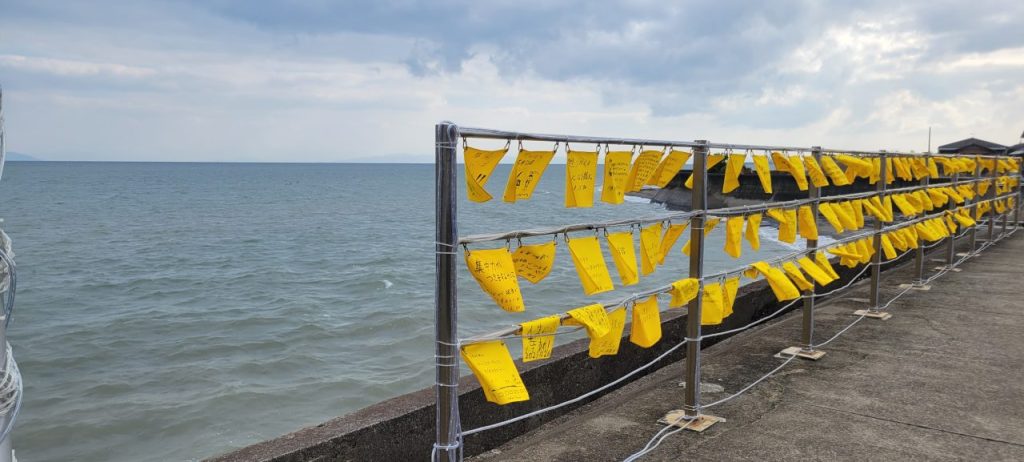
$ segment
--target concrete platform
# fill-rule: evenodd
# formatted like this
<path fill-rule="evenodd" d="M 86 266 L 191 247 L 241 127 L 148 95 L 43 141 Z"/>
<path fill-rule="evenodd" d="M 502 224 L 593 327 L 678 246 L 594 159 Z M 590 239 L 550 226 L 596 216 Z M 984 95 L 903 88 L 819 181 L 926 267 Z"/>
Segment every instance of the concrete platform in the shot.
<path fill-rule="evenodd" d="M 740 397 L 705 411 L 727 419 L 700 433 L 682 431 L 670 436 L 642 461 L 699 460 L 1024 460 L 1024 300 L 1020 284 L 1024 271 L 1024 233 L 1019 233 L 962 265 L 963 272 L 950 272 L 933 282 L 931 291 L 911 291 L 888 308 L 895 316 L 886 322 L 865 319 L 823 349 L 829 354 L 817 362 L 794 359 L 787 367 Z M 666 412 L 682 405 L 683 362 L 674 363 L 471 460 L 479 461 L 515 460 L 576 461 L 620 460 L 641 449 L 662 426 L 656 423 Z M 726 397 L 783 362 L 772 355 L 799 340 L 800 318 L 796 311 L 775 322 L 736 336 L 703 351 L 702 382 L 724 386 L 724 391 L 704 394 L 705 404 Z M 850 312 L 864 306 L 849 299 L 867 297 L 867 286 L 862 282 L 845 295 L 816 309 L 816 340 L 820 342 L 851 322 Z M 886 299 L 899 292 L 898 285 L 914 279 L 908 266 L 884 275 L 882 290 Z"/>

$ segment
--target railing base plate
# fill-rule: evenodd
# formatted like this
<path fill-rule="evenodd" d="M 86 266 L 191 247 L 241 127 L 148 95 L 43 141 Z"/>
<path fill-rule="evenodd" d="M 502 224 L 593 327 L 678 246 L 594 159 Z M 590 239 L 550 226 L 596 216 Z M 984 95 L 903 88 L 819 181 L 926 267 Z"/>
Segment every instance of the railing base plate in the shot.
<path fill-rule="evenodd" d="M 691 420 L 683 419 L 684 410 L 671 410 L 664 417 L 658 420 L 658 422 L 667 425 L 679 427 L 683 427 L 687 430 L 698 432 L 702 432 L 716 423 L 727 421 L 724 418 L 715 416 L 702 414 Z"/>
<path fill-rule="evenodd" d="M 775 355 L 778 358 L 783 359 L 787 359 L 791 356 L 796 356 L 801 358 L 815 361 L 820 359 L 827 354 L 826 352 L 821 350 L 806 350 L 798 346 L 793 346 L 785 349 Z"/>
<path fill-rule="evenodd" d="M 904 289 L 909 288 L 913 290 L 926 291 L 930 290 L 932 286 L 928 285 L 906 284 L 901 284 L 900 283 L 899 288 Z"/>
<path fill-rule="evenodd" d="M 945 266 L 941 266 L 935 268 L 936 271 L 940 271 L 947 270 L 955 272 L 959 272 L 963 271 L 959 268 L 949 268 Z"/>
<path fill-rule="evenodd" d="M 881 311 L 875 311 L 867 310 L 861 309 L 863 310 L 856 310 L 852 315 L 859 316 L 864 316 L 868 318 L 883 320 L 887 320 L 892 318 L 892 314 L 887 312 Z"/>

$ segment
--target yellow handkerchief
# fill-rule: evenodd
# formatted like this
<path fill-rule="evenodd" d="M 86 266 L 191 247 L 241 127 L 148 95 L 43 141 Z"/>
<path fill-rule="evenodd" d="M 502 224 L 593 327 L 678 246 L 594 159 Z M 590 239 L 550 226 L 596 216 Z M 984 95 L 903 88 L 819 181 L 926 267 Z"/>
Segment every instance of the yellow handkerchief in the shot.
<path fill-rule="evenodd" d="M 613 261 L 620 276 L 620 280 L 624 286 L 632 285 L 637 283 L 639 279 L 633 235 L 631 231 L 622 231 L 624 232 L 609 233 L 606 238 Z"/>
<path fill-rule="evenodd" d="M 566 172 L 565 206 L 569 208 L 574 207 L 592 207 L 595 187 L 598 153 L 594 152 L 568 151 L 567 155 Z"/>
<path fill-rule="evenodd" d="M 741 153 L 737 154 L 729 154 L 726 166 L 722 193 L 727 193 L 731 192 L 739 187 L 739 183 L 738 178 L 742 171 L 746 157 L 746 153 Z"/>
<path fill-rule="evenodd" d="M 662 337 L 660 314 L 656 295 L 653 295 L 644 300 L 635 302 L 633 308 L 630 341 L 640 347 L 647 348 L 657 343 Z"/>
<path fill-rule="evenodd" d="M 484 202 L 489 201 L 492 197 L 484 188 L 491 174 L 496 166 L 507 152 L 507 148 L 496 150 L 482 150 L 466 146 L 464 150 L 465 174 L 467 185 L 467 190 L 469 199 L 474 202 Z"/>
<path fill-rule="evenodd" d="M 767 194 L 773 194 L 771 173 L 768 161 L 768 156 L 755 154 L 752 156 L 754 165 L 764 192 Z"/>
<path fill-rule="evenodd" d="M 560 324 L 560 316 L 554 315 L 526 322 L 521 324 L 522 345 L 523 353 L 523 363 L 527 362 L 549 358 L 553 349 L 555 337 L 553 335 L 557 330 Z"/>
<path fill-rule="evenodd" d="M 670 302 L 670 308 L 678 308 L 688 303 L 696 297 L 700 286 L 699 280 L 692 278 L 687 278 L 673 282 L 671 292 L 672 298 Z"/>
<path fill-rule="evenodd" d="M 553 266 L 556 253 L 556 247 L 554 242 L 547 242 L 547 243 L 531 245 L 520 245 L 512 255 L 515 270 L 517 275 L 535 284 L 544 279 L 550 272 Z"/>
<path fill-rule="evenodd" d="M 814 215 L 810 206 L 800 206 L 798 210 L 799 232 L 801 236 L 806 239 L 814 240 L 818 239 L 818 232 Z"/>
<path fill-rule="evenodd" d="M 601 198 L 603 202 L 614 204 L 621 204 L 624 199 L 624 194 L 626 189 L 632 155 L 632 151 L 610 151 L 605 153 L 605 160 L 603 174 L 603 180 Z"/>
<path fill-rule="evenodd" d="M 596 236 L 569 239 L 568 246 L 585 294 L 590 295 L 613 290 L 614 287 Z"/>
<path fill-rule="evenodd" d="M 592 304 L 582 307 L 576 308 L 567 312 L 569 318 L 563 322 L 563 325 L 580 325 L 585 327 L 591 339 L 603 337 L 611 330 L 611 322 L 608 317 L 607 312 L 601 304 Z"/>
<path fill-rule="evenodd" d="M 762 214 L 757 213 L 748 216 L 745 231 L 745 238 L 750 244 L 752 249 L 756 251 L 760 249 L 759 232 L 760 225 L 762 218 Z"/>
<path fill-rule="evenodd" d="M 534 151 L 520 150 L 507 182 L 503 197 L 504 202 L 513 202 L 529 199 L 556 151 Z"/>
<path fill-rule="evenodd" d="M 526 311 L 518 283 L 515 266 L 512 257 L 507 248 L 502 247 L 497 249 L 488 249 L 470 250 L 465 253 L 465 260 L 471 274 L 485 292 L 489 294 L 502 309 L 511 312 L 519 312 Z"/>
<path fill-rule="evenodd" d="M 596 358 L 603 356 L 617 354 L 620 345 L 625 323 L 626 311 L 624 307 L 619 307 L 607 315 L 609 323 L 609 331 L 603 336 L 591 339 L 589 346 L 589 357 Z"/>
<path fill-rule="evenodd" d="M 660 247 L 662 228 L 662 223 L 658 222 L 641 229 L 641 270 L 643 275 L 648 275 L 654 271 L 661 258 L 662 253 Z"/>
<path fill-rule="evenodd" d="M 729 255 L 733 258 L 739 258 L 742 250 L 741 245 L 741 240 L 743 232 L 744 216 L 735 216 L 727 219 L 726 224 L 726 240 L 724 249 L 725 253 Z"/>
<path fill-rule="evenodd" d="M 671 150 L 669 154 L 661 161 L 652 177 L 647 183 L 662 188 L 664 188 L 675 177 L 686 162 L 691 157 L 692 153 L 681 151 Z"/>
<path fill-rule="evenodd" d="M 490 341 L 492 342 L 476 343 L 463 346 L 460 351 L 461 356 L 477 378 L 488 401 L 501 405 L 529 400 L 529 394 L 503 341 Z"/>
<path fill-rule="evenodd" d="M 661 239 L 659 248 L 660 252 L 657 263 L 659 264 L 663 264 L 665 259 L 680 236 L 684 232 L 688 225 L 688 223 L 684 223 L 680 224 L 671 224 L 665 231 Z"/>
<path fill-rule="evenodd" d="M 658 167 L 662 155 L 662 151 L 650 150 L 646 150 L 641 152 L 633 163 L 627 181 L 627 191 L 631 192 L 640 191 L 650 180 Z"/>

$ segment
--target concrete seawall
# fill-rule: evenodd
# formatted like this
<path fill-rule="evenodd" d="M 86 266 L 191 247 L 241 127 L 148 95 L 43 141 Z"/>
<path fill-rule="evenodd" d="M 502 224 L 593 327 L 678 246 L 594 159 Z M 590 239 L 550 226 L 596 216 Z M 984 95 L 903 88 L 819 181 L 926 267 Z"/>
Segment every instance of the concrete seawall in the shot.
<path fill-rule="evenodd" d="M 434 391 L 430 388 L 397 397 L 327 422 L 209 459 L 218 462 L 264 461 L 283 462 L 311 461 L 428 460 L 435 432 Z M 486 402 L 475 378 L 469 374 L 460 380 L 460 409 L 463 429 L 469 429 L 508 419 L 544 407 L 567 401 L 610 382 L 648 362 L 683 340 L 686 322 L 685 309 L 663 311 L 663 339 L 650 349 L 641 349 L 624 339 L 618 355 L 594 359 L 588 357 L 588 341 L 584 339 L 556 347 L 550 360 L 525 364 L 515 361 L 530 392 L 531 401 L 502 406 Z M 765 282 L 761 280 L 741 287 L 733 313 L 722 325 L 705 328 L 707 334 L 739 327 L 776 311 L 780 306 Z M 467 457 L 485 452 L 596 399 L 600 395 L 538 416 L 465 438 L 464 453 Z M 650 369 L 623 383 L 620 387 L 684 356 L 685 349 L 681 348 Z M 842 277 L 828 287 L 840 287 L 859 271 L 834 266 Z M 728 337 L 704 341 L 705 348 Z"/>

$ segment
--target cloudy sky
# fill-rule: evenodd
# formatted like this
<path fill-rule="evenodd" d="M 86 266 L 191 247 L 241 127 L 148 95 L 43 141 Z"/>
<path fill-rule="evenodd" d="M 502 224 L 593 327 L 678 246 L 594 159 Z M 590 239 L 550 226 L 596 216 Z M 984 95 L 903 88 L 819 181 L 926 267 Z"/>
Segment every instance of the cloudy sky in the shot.
<path fill-rule="evenodd" d="M 933 126 L 935 145 L 973 135 L 1005 144 L 1015 142 L 1024 128 L 1024 7 L 1020 0 L 829 2 L 793 1 L 622 1 L 447 0 L 345 1 L 309 0 L 83 1 L 0 0 L 0 84 L 4 87 L 10 150 L 52 160 L 312 161 L 432 160 L 433 124 L 444 118 L 465 125 L 540 132 L 852 148 L 926 150 L 928 126 Z"/>

